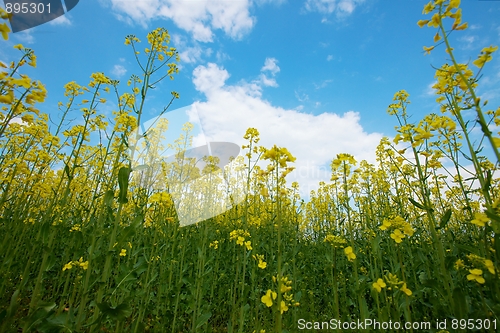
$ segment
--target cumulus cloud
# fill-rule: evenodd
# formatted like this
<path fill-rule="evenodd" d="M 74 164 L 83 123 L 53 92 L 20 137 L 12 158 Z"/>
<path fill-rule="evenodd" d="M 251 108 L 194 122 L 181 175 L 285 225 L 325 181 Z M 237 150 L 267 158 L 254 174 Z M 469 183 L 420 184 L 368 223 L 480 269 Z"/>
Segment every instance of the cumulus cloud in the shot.
<path fill-rule="evenodd" d="M 207 66 L 199 65 L 193 72 L 193 82 L 197 90 L 205 95 L 207 101 L 196 101 L 188 111 L 191 121 L 199 122 L 203 130 L 203 138 L 197 137 L 193 142 L 204 145 L 204 140 L 231 142 L 241 145 L 245 143 L 242 137 L 249 126 L 259 129 L 261 139 L 259 143 L 266 147 L 276 145 L 287 148 L 297 159 L 295 165 L 297 169 L 290 176 L 289 180 L 300 181 L 302 194 L 307 195 L 311 190 L 317 188 L 318 181 L 329 181 L 330 176 L 329 163 L 339 153 L 349 153 L 355 156 L 358 161 L 365 159 L 375 164 L 375 149 L 383 135 L 379 133 L 366 133 L 360 124 L 360 117 L 357 112 L 347 111 L 340 114 L 334 113 L 342 110 L 331 110 L 332 112 L 313 115 L 300 108 L 294 109 L 286 109 L 276 106 L 261 97 L 264 82 L 238 83 L 233 85 L 225 84 L 230 75 L 225 69 L 210 62 Z"/>
<path fill-rule="evenodd" d="M 279 66 L 277 64 L 278 61 L 274 58 L 266 58 L 264 66 L 261 69 L 261 73 L 259 77 L 259 80 L 264 86 L 277 87 L 278 85 L 274 77 L 280 70 Z M 269 78 L 265 73 L 266 72 L 270 72 L 273 77 Z"/>
<path fill-rule="evenodd" d="M 209 63 L 208 66 L 199 66 L 194 69 L 193 74 L 193 82 L 195 86 L 195 89 L 206 94 L 208 97 L 212 91 L 219 90 L 224 86 L 225 82 L 229 77 L 229 73 L 224 69 L 220 68 L 214 63 Z"/>
<path fill-rule="evenodd" d="M 60 16 L 57 18 L 49 22 L 50 25 L 55 25 L 68 26 L 72 25 L 72 23 L 69 19 L 67 14 Z"/>
<path fill-rule="evenodd" d="M 32 29 L 28 30 L 24 30 L 19 32 L 14 35 L 18 40 L 26 44 L 33 44 L 35 41 L 35 39 L 31 31 Z"/>
<path fill-rule="evenodd" d="M 117 64 L 115 64 L 111 72 L 115 77 L 120 78 L 125 75 L 127 71 L 125 67 L 121 65 Z"/>
<path fill-rule="evenodd" d="M 128 22 L 139 22 L 142 26 L 147 26 L 148 22 L 155 19 L 168 19 L 173 21 L 176 26 L 192 34 L 193 39 L 204 42 L 209 42 L 213 40 L 213 30 L 221 30 L 227 35 L 234 39 L 239 39 L 249 32 L 256 20 L 250 16 L 249 9 L 252 0 L 225 1 L 218 1 L 200 0 L 196 1 L 162 0 L 145 0 L 141 1 L 131 0 L 108 0 L 114 10 L 119 18 Z"/>
<path fill-rule="evenodd" d="M 274 58 L 266 58 L 265 63 L 261 70 L 262 72 L 267 71 L 269 71 L 274 75 L 280 71 L 280 69 L 278 65 L 277 64 L 278 61 Z"/>
<path fill-rule="evenodd" d="M 203 49 L 196 41 L 189 43 L 187 38 L 178 34 L 174 34 L 172 37 L 173 44 L 178 49 L 176 50 L 180 50 L 179 55 L 181 60 L 181 64 L 191 64 L 196 63 L 201 61 L 204 55 L 210 56 L 213 51 L 209 48 Z"/>
<path fill-rule="evenodd" d="M 353 13 L 357 5 L 365 1 L 363 0 L 307 0 L 305 4 L 305 9 L 312 12 L 318 12 L 324 14 L 330 14 L 335 12 L 337 16 L 344 16 L 349 15 Z"/>

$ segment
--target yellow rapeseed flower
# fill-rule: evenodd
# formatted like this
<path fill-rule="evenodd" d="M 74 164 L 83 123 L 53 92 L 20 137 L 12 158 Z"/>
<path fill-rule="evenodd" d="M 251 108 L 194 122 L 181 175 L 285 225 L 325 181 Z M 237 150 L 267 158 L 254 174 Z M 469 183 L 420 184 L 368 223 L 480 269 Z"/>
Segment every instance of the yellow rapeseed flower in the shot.
<path fill-rule="evenodd" d="M 425 5 L 425 6 L 423 10 L 422 14 L 428 14 L 434 10 L 435 8 L 435 7 L 432 1 Z"/>
<path fill-rule="evenodd" d="M 391 222 L 389 220 L 385 219 L 384 218 L 383 224 L 378 228 L 381 230 L 387 230 L 390 226 L 391 228 Z"/>
<path fill-rule="evenodd" d="M 491 46 L 483 48 L 478 58 L 474 62 L 473 60 L 473 64 L 479 68 L 482 68 L 486 62 L 487 62 L 493 59 L 492 58 L 491 54 L 497 50 L 498 48 L 498 46 L 492 47 L 494 46 Z"/>
<path fill-rule="evenodd" d="M 281 314 L 284 314 L 282 313 L 288 311 L 288 306 L 286 305 L 285 301 L 281 301 L 281 305 L 280 310 Z"/>
<path fill-rule="evenodd" d="M 478 269 L 472 269 L 468 271 L 471 273 L 468 276 L 467 274 L 467 279 L 471 281 L 474 280 L 481 284 L 485 284 L 485 280 L 482 276 L 482 270 Z"/>
<path fill-rule="evenodd" d="M 465 267 L 464 262 L 462 259 L 458 259 L 455 263 L 454 267 L 455 267 L 456 270 L 460 270 L 458 269 Z"/>
<path fill-rule="evenodd" d="M 377 290 L 379 292 L 381 292 L 382 288 L 385 288 L 386 286 L 386 284 L 383 279 L 379 278 L 377 281 L 372 284 L 373 288 Z"/>
<path fill-rule="evenodd" d="M 482 227 L 486 226 L 484 225 L 489 222 L 489 218 L 484 213 L 480 212 L 474 214 L 474 219 L 470 222 L 478 226 Z"/>
<path fill-rule="evenodd" d="M 404 283 L 402 287 L 399 289 L 402 291 L 408 296 L 411 296 L 412 295 L 412 291 L 411 290 L 407 288 L 406 283 Z"/>
<path fill-rule="evenodd" d="M 261 299 L 262 303 L 264 303 L 267 307 L 271 307 L 273 304 L 273 300 L 275 300 L 277 296 L 277 293 L 269 289 L 268 291 L 267 289 L 266 295 L 262 296 Z"/>
<path fill-rule="evenodd" d="M 65 265 L 64 266 L 62 270 L 63 271 L 72 269 L 72 264 L 73 264 L 71 261 Z"/>
<path fill-rule="evenodd" d="M 392 233 L 391 233 L 390 237 L 398 244 L 402 242 L 402 239 L 406 236 L 398 229 L 397 229 Z"/>
<path fill-rule="evenodd" d="M 425 45 L 423 48 L 425 52 L 425 54 L 430 54 L 430 50 L 431 52 L 434 48 L 434 46 L 426 47 Z"/>
<path fill-rule="evenodd" d="M 1 25 L 0 23 L 0 33 L 1 33 L 4 40 L 8 40 L 8 34 L 11 30 L 10 29 L 7 25 L 6 23 L 2 23 Z"/>
<path fill-rule="evenodd" d="M 494 265 L 492 261 L 488 259 L 484 260 L 484 263 L 486 267 L 491 274 L 495 274 L 495 270 Z"/>
<path fill-rule="evenodd" d="M 356 255 L 355 255 L 351 246 L 344 248 L 344 251 L 349 261 L 351 261 L 355 259 L 356 259 Z"/>
<path fill-rule="evenodd" d="M 429 22 L 429 20 L 419 20 L 417 23 L 420 28 L 421 28 Z"/>
<path fill-rule="evenodd" d="M 80 257 L 79 261 L 74 263 L 77 264 L 83 269 L 86 270 L 88 269 L 88 265 L 89 265 L 88 261 L 83 262 L 83 257 Z"/>
<path fill-rule="evenodd" d="M 460 0 L 450 0 L 449 7 L 452 8 L 458 8 L 460 4 Z"/>
<path fill-rule="evenodd" d="M 430 21 L 429 21 L 427 25 L 430 27 L 438 28 L 441 21 L 441 19 L 438 13 L 435 13 L 432 17 Z"/>
<path fill-rule="evenodd" d="M 121 249 L 121 251 L 119 255 L 120 256 L 126 256 L 126 254 L 127 250 L 125 249 Z"/>

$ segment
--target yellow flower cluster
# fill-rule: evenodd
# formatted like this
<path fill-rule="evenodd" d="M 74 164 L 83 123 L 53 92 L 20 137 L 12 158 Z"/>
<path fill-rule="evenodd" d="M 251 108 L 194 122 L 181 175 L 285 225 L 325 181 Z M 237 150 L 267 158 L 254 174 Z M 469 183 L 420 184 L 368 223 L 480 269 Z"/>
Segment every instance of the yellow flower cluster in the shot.
<path fill-rule="evenodd" d="M 0 33 L 1 33 L 4 40 L 8 40 L 8 33 L 12 31 L 10 29 L 6 23 L 1 23 L 0 26 Z M 0 18 L 3 20 L 7 20 L 12 14 L 7 13 L 4 9 L 0 7 Z"/>
<path fill-rule="evenodd" d="M 344 245 L 347 244 L 347 241 L 342 237 L 335 235 L 329 234 L 325 236 L 324 242 L 330 243 L 333 247 L 338 248 L 344 248 Z"/>
<path fill-rule="evenodd" d="M 396 243 L 400 244 L 405 236 L 411 237 L 414 233 L 414 230 L 409 223 L 405 221 L 402 217 L 398 216 L 390 219 L 384 219 L 382 225 L 378 227 L 381 230 L 387 230 L 394 229 L 390 236 Z"/>
<path fill-rule="evenodd" d="M 438 28 L 442 28 L 443 21 L 442 23 L 443 18 L 449 17 L 454 20 L 452 27 L 452 30 L 463 30 L 467 29 L 468 23 L 462 23 L 462 12 L 460 8 L 458 8 L 460 4 L 460 0 L 452 0 L 448 1 L 442 0 L 435 0 L 428 3 L 424 8 L 422 13 L 426 15 L 436 11 L 433 15 L 430 20 L 419 20 L 417 23 L 420 28 L 426 25 L 429 27 Z M 435 43 L 441 40 L 441 36 L 438 31 L 434 37 L 433 40 Z M 434 49 L 434 46 L 428 47 L 424 47 L 424 51 L 428 54 Z"/>
<path fill-rule="evenodd" d="M 290 172 L 294 170 L 294 167 L 287 167 L 287 163 L 291 162 L 291 163 L 295 162 L 296 158 L 285 148 L 280 148 L 275 145 L 270 149 L 265 151 L 262 157 L 265 160 L 270 160 L 276 163 L 282 168 L 286 168 L 279 177 L 285 178 Z M 269 171 L 273 171 L 270 168 Z"/>
<path fill-rule="evenodd" d="M 241 229 L 239 229 L 231 231 L 230 236 L 230 240 L 235 240 L 236 244 L 239 245 L 244 246 L 246 247 L 248 251 L 252 250 L 251 241 L 246 241 L 246 237 L 250 237 L 250 233 Z"/>
<path fill-rule="evenodd" d="M 81 225 L 79 224 L 75 224 L 70 230 L 70 232 L 77 231 L 81 231 Z"/>
<path fill-rule="evenodd" d="M 170 36 L 167 30 L 163 28 L 158 28 L 151 32 L 147 34 L 147 39 L 150 47 L 145 48 L 145 54 L 152 54 L 154 60 L 159 60 L 160 62 L 167 61 L 173 58 L 178 62 L 180 58 L 176 49 L 176 48 L 169 46 L 170 40 Z M 133 35 L 128 35 L 125 39 L 125 45 L 132 45 L 136 55 L 140 54 L 135 48 L 135 43 L 139 43 L 141 41 Z M 168 69 L 167 74 L 173 80 L 173 73 L 177 74 L 179 70 L 176 63 L 174 62 L 172 63 L 168 63 L 169 71 Z M 175 99 L 179 97 L 174 95 Z"/>
<path fill-rule="evenodd" d="M 215 250 L 218 249 L 219 243 L 219 241 L 217 240 L 214 241 L 209 244 L 210 249 L 211 248 L 214 248 Z"/>
<path fill-rule="evenodd" d="M 471 265 L 476 266 L 481 265 L 485 267 L 491 274 L 495 274 L 495 267 L 493 261 L 489 259 L 486 259 L 473 253 L 470 254 L 466 256 Z"/>
<path fill-rule="evenodd" d="M 384 277 L 389 285 L 388 290 L 392 290 L 392 286 L 393 287 L 400 290 L 408 296 L 412 296 L 412 292 L 408 287 L 407 289 L 407 284 L 403 281 L 399 281 L 399 280 L 396 275 L 389 273 L 388 276 Z M 382 289 L 387 287 L 386 283 L 382 278 L 378 278 L 378 280 L 372 284 L 373 288 L 378 292 L 380 293 Z"/>
<path fill-rule="evenodd" d="M 262 269 L 265 269 L 267 267 L 267 263 L 264 260 L 264 255 L 257 255 L 259 254 L 251 256 L 254 257 L 252 258 L 258 261 L 258 267 Z"/>
<path fill-rule="evenodd" d="M 293 283 L 286 277 L 282 277 L 279 283 L 279 287 L 280 291 L 283 296 L 283 300 L 279 306 L 279 310 L 281 314 L 289 310 L 289 306 L 299 306 L 300 304 L 293 299 L 293 294 L 289 293 L 292 289 L 291 284 Z M 261 302 L 265 304 L 268 308 L 269 307 L 273 306 L 273 302 L 277 297 L 277 293 L 269 288 L 265 295 L 261 297 Z M 272 281 L 276 283 L 277 279 L 274 275 Z"/>
<path fill-rule="evenodd" d="M 65 265 L 64 266 L 62 270 L 63 271 L 72 269 L 74 267 L 80 267 L 84 270 L 87 270 L 89 265 L 88 261 L 83 261 L 83 257 L 79 257 L 81 258 L 77 261 L 71 261 L 69 262 Z"/>

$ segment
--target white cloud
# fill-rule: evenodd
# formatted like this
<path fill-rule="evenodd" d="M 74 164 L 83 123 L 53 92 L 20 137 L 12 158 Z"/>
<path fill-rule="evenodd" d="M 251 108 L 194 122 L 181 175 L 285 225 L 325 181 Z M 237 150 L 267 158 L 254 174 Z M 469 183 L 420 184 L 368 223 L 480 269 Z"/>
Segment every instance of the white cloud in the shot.
<path fill-rule="evenodd" d="M 276 5 L 280 5 L 288 0 L 255 0 L 256 3 L 260 5 L 262 4 L 271 3 Z"/>
<path fill-rule="evenodd" d="M 33 44 L 34 42 L 34 38 L 30 31 L 33 29 L 28 29 L 30 30 L 24 30 L 19 32 L 14 35 L 16 38 L 24 43 L 29 44 Z"/>
<path fill-rule="evenodd" d="M 213 41 L 213 30 L 222 30 L 227 35 L 234 39 L 239 39 L 249 32 L 256 20 L 250 16 L 249 9 L 252 0 L 225 1 L 218 1 L 200 0 L 196 1 L 164 0 L 145 0 L 141 1 L 131 0 L 108 0 L 116 12 L 119 18 L 128 22 L 137 22 L 145 27 L 152 19 L 169 19 L 173 21 L 176 26 L 192 34 L 193 38 L 198 41 L 209 42 Z"/>
<path fill-rule="evenodd" d="M 474 42 L 477 41 L 477 38 L 478 37 L 469 35 L 470 36 L 464 36 L 458 39 L 462 42 L 465 44 L 463 46 L 462 44 L 462 49 L 472 49 L 474 46 Z"/>
<path fill-rule="evenodd" d="M 195 86 L 195 89 L 204 93 L 208 96 L 211 91 L 220 89 L 224 86 L 225 82 L 229 77 L 229 73 L 225 70 L 220 68 L 214 63 L 209 63 L 207 67 L 203 66 L 199 66 L 194 69 L 193 74 L 193 82 Z"/>
<path fill-rule="evenodd" d="M 278 61 L 274 58 L 266 58 L 264 66 L 261 69 L 261 74 L 259 77 L 259 81 L 256 83 L 260 82 L 263 86 L 277 87 L 278 85 L 275 79 L 273 78 L 269 78 L 262 72 L 270 72 L 273 77 L 280 71 L 280 67 L 277 64 Z"/>
<path fill-rule="evenodd" d="M 261 74 L 259 77 L 259 81 L 265 86 L 276 87 L 278 87 L 278 85 L 275 79 L 273 78 L 268 78 L 265 74 Z"/>
<path fill-rule="evenodd" d="M 338 17 L 349 15 L 353 13 L 357 5 L 365 1 L 363 0 L 307 0 L 305 4 L 305 9 L 312 12 L 317 12 L 325 14 L 330 14 L 335 12 Z M 327 20 L 323 19 L 322 23 Z"/>
<path fill-rule="evenodd" d="M 436 91 L 433 87 L 437 82 L 438 81 L 434 81 L 430 83 L 429 83 L 425 91 L 425 95 L 430 96 L 434 96 L 436 95 Z"/>
<path fill-rule="evenodd" d="M 299 102 L 303 102 L 309 100 L 309 96 L 306 94 L 305 93 L 299 94 L 299 92 L 295 91 L 294 94 L 296 98 Z"/>
<path fill-rule="evenodd" d="M 216 58 L 218 63 L 221 63 L 227 60 L 229 60 L 232 58 L 226 53 L 221 51 L 217 51 L 216 54 Z"/>
<path fill-rule="evenodd" d="M 329 61 L 333 60 L 334 59 L 333 55 L 328 55 L 326 60 Z"/>
<path fill-rule="evenodd" d="M 60 16 L 57 18 L 49 22 L 50 25 L 55 25 L 68 26 L 72 25 L 72 23 L 69 19 L 67 14 Z"/>
<path fill-rule="evenodd" d="M 182 50 L 179 54 L 182 63 L 195 63 L 201 60 L 202 54 L 203 54 L 202 49 L 199 45 L 197 45 L 190 47 L 182 48 Z"/>
<path fill-rule="evenodd" d="M 334 81 L 331 79 L 326 79 L 328 80 L 324 80 L 319 84 L 313 83 L 315 87 L 316 90 L 324 88 L 330 83 Z"/>
<path fill-rule="evenodd" d="M 254 82 L 250 84 L 243 82 L 232 85 L 225 84 L 230 75 L 225 69 L 211 63 L 205 66 L 198 66 L 193 72 L 193 81 L 195 88 L 206 96 L 206 100 L 193 103 L 189 114 L 193 121 L 199 118 L 204 134 L 204 138 L 198 137 L 193 142 L 204 145 L 204 140 L 213 141 L 233 142 L 240 145 L 244 144 L 243 136 L 249 126 L 259 129 L 261 139 L 259 143 L 266 147 L 276 145 L 287 148 L 297 159 L 295 165 L 298 169 L 290 175 L 289 180 L 298 180 L 302 187 L 302 193 L 306 195 L 317 186 L 319 181 L 329 181 L 330 172 L 327 167 L 336 154 L 345 152 L 352 154 L 359 160 L 365 159 L 375 164 L 374 152 L 382 136 L 378 133 L 366 133 L 360 124 L 360 117 L 357 112 L 348 111 L 338 115 L 332 112 L 315 115 L 302 112 L 303 106 L 292 109 L 285 109 L 262 99 L 261 92 L 264 82 Z"/>
<path fill-rule="evenodd" d="M 111 72 L 112 74 L 118 78 L 119 78 L 125 75 L 127 71 L 125 67 L 121 65 L 117 64 L 115 64 Z"/>
<path fill-rule="evenodd" d="M 268 71 L 270 71 L 273 75 L 273 76 L 281 70 L 277 64 L 278 61 L 274 58 L 266 58 L 264 66 L 261 68 L 261 72 Z"/>

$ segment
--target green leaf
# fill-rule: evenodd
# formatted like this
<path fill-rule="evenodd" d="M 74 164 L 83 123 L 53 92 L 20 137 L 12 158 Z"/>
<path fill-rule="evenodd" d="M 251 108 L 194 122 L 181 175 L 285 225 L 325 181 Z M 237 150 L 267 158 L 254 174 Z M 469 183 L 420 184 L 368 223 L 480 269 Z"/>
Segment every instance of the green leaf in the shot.
<path fill-rule="evenodd" d="M 491 227 L 495 233 L 495 234 L 499 234 L 500 232 L 500 217 L 496 212 L 492 212 L 488 210 L 486 210 L 485 213 L 487 216 L 488 217 L 492 220 Z"/>
<path fill-rule="evenodd" d="M 492 220 L 498 222 L 500 222 L 500 216 L 494 212 L 492 212 L 488 210 L 486 210 L 485 213 L 487 216 L 488 217 Z"/>
<path fill-rule="evenodd" d="M 459 319 L 467 319 L 468 313 L 468 306 L 467 301 L 465 295 L 460 288 L 456 288 L 453 290 L 454 308 L 454 313 L 456 318 Z"/>
<path fill-rule="evenodd" d="M 296 302 L 300 302 L 301 296 L 302 296 L 302 292 L 300 291 L 299 291 L 294 295 L 294 299 Z"/>
<path fill-rule="evenodd" d="M 12 317 L 16 312 L 19 306 L 18 298 L 20 290 L 16 290 L 13 294 L 11 298 L 10 305 L 8 309 L 7 316 L 8 317 Z"/>
<path fill-rule="evenodd" d="M 452 210 L 450 209 L 448 209 L 441 218 L 440 223 L 438 228 L 435 229 L 440 229 L 445 227 L 445 226 L 448 222 L 450 219 L 452 214 Z"/>
<path fill-rule="evenodd" d="M 494 242 L 495 250 L 495 254 L 497 258 L 497 261 L 500 261 L 500 233 L 496 233 L 495 235 Z"/>
<path fill-rule="evenodd" d="M 44 244 L 45 243 L 49 240 L 48 239 L 50 230 L 50 225 L 49 221 L 44 221 L 41 228 L 41 236 Z M 51 250 L 50 248 L 49 251 Z"/>
<path fill-rule="evenodd" d="M 483 191 L 485 192 L 488 192 L 490 188 L 491 184 L 492 175 L 491 170 L 487 170 L 486 172 L 485 183 L 483 187 Z"/>
<path fill-rule="evenodd" d="M 118 202 L 123 204 L 128 202 L 127 196 L 129 181 L 130 172 L 131 172 L 130 168 L 126 167 L 121 167 L 118 174 L 119 190 L 120 190 L 119 195 Z"/>
<path fill-rule="evenodd" d="M 69 167 L 66 163 L 64 169 L 64 170 L 69 180 L 71 181 L 73 178 L 70 173 Z"/>
<path fill-rule="evenodd" d="M 132 311 L 129 305 L 125 303 L 123 303 L 115 307 L 111 307 L 109 303 L 97 303 L 97 305 L 101 312 L 105 315 L 106 315 L 112 319 L 119 321 L 123 320 L 129 316 L 131 315 Z"/>
<path fill-rule="evenodd" d="M 55 264 L 56 263 L 56 259 L 54 254 L 49 254 L 48 259 L 45 270 L 46 272 L 50 271 Z"/>
<path fill-rule="evenodd" d="M 4 319 L 6 318 L 7 312 L 8 311 L 4 310 L 0 312 L 0 322 L 3 323 L 4 323 Z"/>
<path fill-rule="evenodd" d="M 210 312 L 203 314 L 197 319 L 196 324 L 196 329 L 198 329 L 202 327 L 209 319 L 212 315 L 212 313 Z"/>
<path fill-rule="evenodd" d="M 409 200 L 412 204 L 418 208 L 425 210 L 425 207 L 421 204 L 411 198 L 409 198 Z"/>
<path fill-rule="evenodd" d="M 114 197 L 114 192 L 112 190 L 108 190 L 105 194 L 104 198 L 104 202 L 107 207 L 111 207 Z"/>

